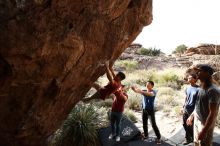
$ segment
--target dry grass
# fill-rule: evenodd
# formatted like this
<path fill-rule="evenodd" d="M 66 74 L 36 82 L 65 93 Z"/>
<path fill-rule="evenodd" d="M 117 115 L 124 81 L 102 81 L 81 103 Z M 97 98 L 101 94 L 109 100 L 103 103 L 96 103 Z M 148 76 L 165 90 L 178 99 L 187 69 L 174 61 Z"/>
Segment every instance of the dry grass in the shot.
<path fill-rule="evenodd" d="M 159 70 L 154 69 L 148 70 L 135 70 L 131 72 L 125 72 L 126 76 L 126 79 L 122 81 L 122 84 L 124 84 L 130 87 L 132 85 L 138 86 L 139 88 L 144 89 L 145 89 L 145 85 L 148 80 L 151 80 L 155 82 L 155 89 L 158 91 L 156 99 L 157 104 L 156 102 L 157 107 L 160 107 L 165 108 L 164 105 L 168 106 L 168 108 L 172 108 L 176 106 L 179 106 L 183 104 L 182 102 L 184 98 L 184 89 L 182 85 L 177 85 L 177 82 L 183 78 L 185 70 L 184 69 L 180 69 L 172 68 L 173 69 Z M 129 91 L 127 93 L 129 97 L 125 107 L 127 107 L 131 109 L 136 110 L 140 109 L 141 101 L 142 98 L 140 94 L 135 93 L 131 90 L 127 90 Z M 98 81 L 102 86 L 108 83 L 106 76 L 103 76 L 98 79 Z M 109 102 L 105 103 L 109 106 L 110 106 Z M 177 88 L 180 90 L 178 91 L 176 86 L 181 86 Z"/>
<path fill-rule="evenodd" d="M 140 110 L 141 108 L 141 100 L 142 98 L 140 94 L 137 94 L 135 93 L 130 89 L 127 94 L 129 95 L 129 97 L 127 101 L 125 106 L 129 108 L 129 109 L 136 110 Z"/>
<path fill-rule="evenodd" d="M 124 110 L 124 113 L 125 117 L 129 119 L 130 120 L 135 123 L 136 121 L 137 123 L 137 117 L 135 115 L 134 111 L 127 108 Z"/>
<path fill-rule="evenodd" d="M 124 69 L 128 71 L 134 71 L 132 70 L 137 69 L 138 63 L 137 61 L 133 60 L 119 60 L 115 62 L 115 66 L 119 67 L 120 68 Z"/>

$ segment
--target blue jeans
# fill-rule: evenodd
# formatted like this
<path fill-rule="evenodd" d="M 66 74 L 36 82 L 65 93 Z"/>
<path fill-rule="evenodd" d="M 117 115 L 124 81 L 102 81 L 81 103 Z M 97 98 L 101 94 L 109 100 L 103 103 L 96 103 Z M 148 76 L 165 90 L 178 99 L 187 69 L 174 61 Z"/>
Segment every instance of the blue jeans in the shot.
<path fill-rule="evenodd" d="M 111 112 L 111 127 L 112 135 L 120 136 L 121 121 L 122 116 L 122 112 Z"/>

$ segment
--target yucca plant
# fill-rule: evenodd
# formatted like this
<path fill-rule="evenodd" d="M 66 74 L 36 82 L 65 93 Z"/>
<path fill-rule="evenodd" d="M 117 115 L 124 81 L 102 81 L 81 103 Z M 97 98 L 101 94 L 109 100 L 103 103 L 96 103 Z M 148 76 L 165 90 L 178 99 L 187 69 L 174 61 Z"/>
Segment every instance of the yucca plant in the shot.
<path fill-rule="evenodd" d="M 92 146 L 96 145 L 97 140 L 98 136 L 97 134 L 97 130 L 96 130 L 100 123 L 100 120 L 98 114 L 95 110 L 95 107 L 92 105 L 77 105 L 71 112 L 66 120 L 62 126 L 59 133 L 57 135 L 55 139 L 55 144 L 53 145 L 60 146 Z"/>

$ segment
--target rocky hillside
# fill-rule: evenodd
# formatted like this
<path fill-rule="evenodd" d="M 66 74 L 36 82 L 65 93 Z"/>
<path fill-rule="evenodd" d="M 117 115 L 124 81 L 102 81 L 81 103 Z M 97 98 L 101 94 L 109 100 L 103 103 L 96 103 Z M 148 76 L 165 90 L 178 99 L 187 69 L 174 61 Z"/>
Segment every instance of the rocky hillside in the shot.
<path fill-rule="evenodd" d="M 176 62 L 176 61 L 175 57 L 169 56 L 167 56 L 163 53 L 162 53 L 158 56 L 151 56 L 143 55 L 139 53 L 139 49 L 141 49 L 141 45 L 132 45 L 126 49 L 119 58 L 119 60 L 134 60 L 138 62 L 138 68 L 136 69 L 149 69 L 153 68 L 162 69 L 165 67 L 175 67 L 179 65 Z"/>
<path fill-rule="evenodd" d="M 210 49 L 210 47 L 215 48 L 219 48 L 219 46 L 217 45 L 209 45 L 198 46 L 198 48 L 194 48 L 193 50 L 197 50 L 201 49 L 202 47 L 202 54 L 200 54 L 200 51 L 195 53 L 189 52 L 193 49 L 189 48 L 185 54 L 171 55 L 168 56 L 162 53 L 158 56 L 153 56 L 155 57 L 143 55 L 142 56 L 139 52 L 140 47 L 141 49 L 141 45 L 135 46 L 135 48 L 134 45 L 131 46 L 125 50 L 119 58 L 119 60 L 127 60 L 134 61 L 134 60 L 138 62 L 137 69 L 150 69 L 154 68 L 159 69 L 174 68 L 172 67 L 179 68 L 188 68 L 190 69 L 186 70 L 186 76 L 187 78 L 187 74 L 192 72 L 191 68 L 190 67 L 194 65 L 203 63 L 204 64 L 210 64 L 215 70 L 216 71 L 213 77 L 216 84 L 220 85 L 220 66 L 219 59 L 220 61 L 220 56 L 219 54 L 215 55 L 213 54 L 213 50 Z M 203 54 L 204 52 L 205 50 L 208 54 Z"/>
<path fill-rule="evenodd" d="M 190 47 L 186 49 L 188 50 L 184 53 L 187 55 L 199 54 L 206 55 L 220 55 L 220 45 L 208 44 L 200 44 L 196 47 Z"/>
<path fill-rule="evenodd" d="M 108 60 L 114 62 L 142 30 L 144 26 L 149 25 L 152 21 L 152 0 L 143 0 L 139 1 L 135 0 L 107 0 L 103 1 L 79 0 L 0 0 L 0 78 L 1 82 L 0 93 L 0 146 L 11 146 L 45 146 L 53 133 L 61 124 L 75 104 L 80 101 L 91 87 L 91 85 L 100 76 L 105 73 L 103 63 Z"/>
<path fill-rule="evenodd" d="M 182 68 L 186 68 L 199 63 L 207 63 L 212 65 L 217 71 L 220 70 L 220 63 L 217 62 L 218 59 L 220 59 L 220 55 L 216 54 L 218 55 L 213 54 L 213 50 L 210 49 L 210 45 L 197 46 L 199 47 L 193 49 L 191 48 L 187 49 L 186 53 L 185 54 L 181 54 L 175 55 L 176 54 L 170 55 L 166 55 L 162 53 L 158 56 L 153 56 L 141 55 L 139 52 L 140 47 L 141 49 L 141 45 L 137 46 L 137 44 L 134 48 L 134 45 L 125 50 L 119 58 L 119 60 L 134 60 L 138 62 L 138 69 L 148 69 L 153 68 L 162 69 L 172 67 Z M 212 45 L 213 48 L 220 48 L 218 45 Z M 201 47 L 203 51 L 193 52 L 193 50 L 197 50 L 201 49 Z M 202 54 L 206 51 L 208 53 L 204 54 Z"/>

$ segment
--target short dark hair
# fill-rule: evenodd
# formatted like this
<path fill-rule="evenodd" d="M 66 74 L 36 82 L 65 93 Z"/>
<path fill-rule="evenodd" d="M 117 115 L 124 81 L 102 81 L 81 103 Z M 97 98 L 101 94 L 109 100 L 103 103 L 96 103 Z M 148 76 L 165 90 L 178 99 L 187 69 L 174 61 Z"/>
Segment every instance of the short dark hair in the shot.
<path fill-rule="evenodd" d="M 123 72 L 118 72 L 117 75 L 121 78 L 119 79 L 123 80 L 127 77 L 126 76 Z"/>
<path fill-rule="evenodd" d="M 191 74 L 188 76 L 191 76 L 195 79 L 197 79 L 197 75 L 195 74 Z"/>
<path fill-rule="evenodd" d="M 149 83 L 153 86 L 154 86 L 154 82 L 149 80 L 150 81 L 146 81 Z"/>
<path fill-rule="evenodd" d="M 207 64 L 199 64 L 195 67 L 194 68 L 194 69 L 199 70 L 206 72 L 210 75 L 211 75 L 215 72 L 213 68 Z"/>

